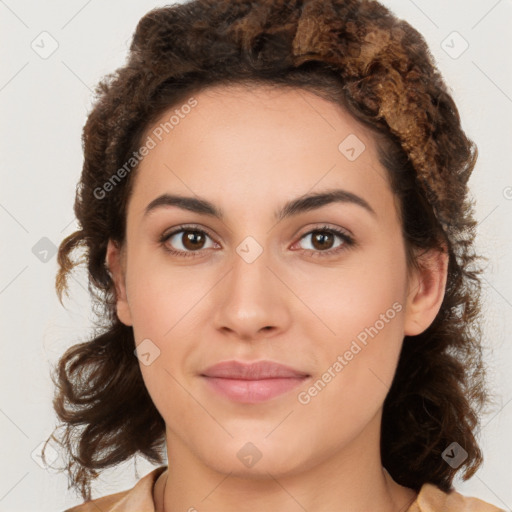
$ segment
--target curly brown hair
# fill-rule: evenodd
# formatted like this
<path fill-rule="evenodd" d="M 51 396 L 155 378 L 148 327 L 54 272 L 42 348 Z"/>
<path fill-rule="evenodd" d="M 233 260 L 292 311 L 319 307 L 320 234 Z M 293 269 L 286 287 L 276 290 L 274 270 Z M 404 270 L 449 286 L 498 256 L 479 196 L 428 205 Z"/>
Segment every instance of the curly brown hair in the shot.
<path fill-rule="evenodd" d="M 109 238 L 122 244 L 125 236 L 126 210 L 137 165 L 105 193 L 105 186 L 141 146 L 144 134 L 165 111 L 213 84 L 240 84 L 303 88 L 342 107 L 372 130 L 400 208 L 399 212 L 409 265 L 420 265 L 415 250 L 448 250 L 449 262 L 445 295 L 437 317 L 421 335 L 405 337 L 393 383 L 384 403 L 380 444 L 382 463 L 396 482 L 418 491 L 427 481 L 449 492 L 455 474 L 465 468 L 464 481 L 473 475 L 484 460 L 477 441 L 480 413 L 491 398 L 486 386 L 481 344 L 479 259 L 474 250 L 476 223 L 467 183 L 476 161 L 477 149 L 461 128 L 459 113 L 421 34 L 374 0 L 197 0 L 152 10 L 138 22 L 126 65 L 103 77 L 96 89 L 96 101 L 83 130 L 84 163 L 73 209 L 81 229 L 66 237 L 59 246 L 56 287 L 61 303 L 63 292 L 68 293 L 66 277 L 83 260 L 88 265 L 89 289 L 98 318 L 93 339 L 70 347 L 61 357 L 52 376 L 56 386 L 54 406 L 64 431 L 60 436 L 50 435 L 66 449 L 69 480 L 89 500 L 92 481 L 100 471 L 139 454 L 154 463 L 163 463 L 166 424 L 148 395 L 135 354 L 133 330 L 117 319 L 114 283 L 104 261 Z M 442 460 L 442 453 L 455 440 L 470 456 L 456 469 Z M 71 257 L 74 249 L 85 249 L 85 258 L 79 261 Z"/>

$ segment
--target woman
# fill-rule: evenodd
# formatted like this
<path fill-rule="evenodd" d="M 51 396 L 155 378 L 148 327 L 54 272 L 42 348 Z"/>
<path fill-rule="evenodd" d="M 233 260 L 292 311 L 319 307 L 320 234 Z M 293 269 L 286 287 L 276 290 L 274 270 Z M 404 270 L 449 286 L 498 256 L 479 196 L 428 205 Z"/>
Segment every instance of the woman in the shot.
<path fill-rule="evenodd" d="M 476 148 L 464 134 L 457 110 L 420 34 L 376 2 L 349 0 L 309 1 L 260 0 L 256 2 L 201 0 L 151 11 L 138 24 L 127 65 L 105 78 L 97 89 L 98 98 L 84 129 L 84 165 L 74 209 L 81 228 L 60 244 L 57 289 L 61 297 L 74 264 L 71 252 L 83 247 L 102 329 L 94 339 L 71 347 L 59 361 L 54 406 L 66 430 L 59 440 L 68 454 L 70 480 L 87 502 L 71 511 L 281 510 L 296 511 L 371 510 L 375 511 L 500 510 L 480 499 L 461 496 L 451 485 L 457 472 L 470 479 L 484 460 L 476 439 L 480 412 L 487 400 L 479 333 L 480 279 L 473 244 L 476 226 L 466 184 L 476 161 Z M 138 453 L 160 466 L 140 480 L 132 489 L 90 501 L 90 484 L 101 469 L 118 464 Z"/>

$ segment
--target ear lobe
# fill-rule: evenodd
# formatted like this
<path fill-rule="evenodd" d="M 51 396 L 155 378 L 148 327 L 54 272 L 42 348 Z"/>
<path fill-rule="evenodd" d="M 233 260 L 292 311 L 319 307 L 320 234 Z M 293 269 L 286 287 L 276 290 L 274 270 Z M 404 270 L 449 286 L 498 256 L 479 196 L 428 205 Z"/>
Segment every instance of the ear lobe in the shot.
<path fill-rule="evenodd" d="M 125 268 L 124 255 L 122 250 L 115 241 L 109 239 L 106 252 L 106 264 L 115 286 L 116 298 L 116 304 L 117 316 L 122 323 L 128 326 L 132 326 L 131 314 L 126 293 L 125 274 Z"/>
<path fill-rule="evenodd" d="M 414 269 L 409 282 L 408 294 L 406 300 L 404 334 L 410 336 L 417 335 L 423 332 L 431 325 L 438 313 L 444 298 L 446 286 L 449 256 L 446 250 L 442 252 L 436 249 L 432 249 L 418 257 L 418 262 L 421 269 Z"/>

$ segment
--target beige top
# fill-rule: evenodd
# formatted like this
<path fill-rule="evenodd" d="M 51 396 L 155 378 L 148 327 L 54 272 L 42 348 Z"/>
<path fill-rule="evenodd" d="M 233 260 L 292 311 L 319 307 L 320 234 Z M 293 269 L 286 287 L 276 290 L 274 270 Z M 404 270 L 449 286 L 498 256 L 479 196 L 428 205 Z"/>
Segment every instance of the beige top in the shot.
<path fill-rule="evenodd" d="M 160 466 L 139 480 L 133 488 L 117 493 L 95 499 L 69 509 L 63 512 L 155 512 L 153 497 L 153 489 L 157 479 L 167 468 L 167 466 Z M 421 488 L 416 499 L 405 512 L 505 512 L 504 510 L 477 498 L 464 496 L 455 491 L 446 493 L 433 484 L 425 483 Z"/>

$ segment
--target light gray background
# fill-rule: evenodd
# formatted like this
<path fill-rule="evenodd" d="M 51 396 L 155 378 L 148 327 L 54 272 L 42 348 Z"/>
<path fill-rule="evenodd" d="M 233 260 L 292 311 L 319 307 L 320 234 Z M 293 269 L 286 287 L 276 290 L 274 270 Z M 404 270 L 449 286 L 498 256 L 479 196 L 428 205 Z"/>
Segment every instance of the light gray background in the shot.
<path fill-rule="evenodd" d="M 72 300 L 60 307 L 53 287 L 57 264 L 51 249 L 77 228 L 72 210 L 75 188 L 82 166 L 81 131 L 91 104 L 92 90 L 101 77 L 124 63 L 131 37 L 139 19 L 150 9 L 166 3 L 147 0 L 134 2 L 86 0 L 56 0 L 52 1 L 0 0 L 1 68 L 0 74 L 1 138 L 0 222 L 2 227 L 2 248 L 0 254 L 0 313 L 2 322 L 0 419 L 1 447 L 0 511 L 58 511 L 83 501 L 67 489 L 67 476 L 44 469 L 32 457 L 57 422 L 51 404 L 53 388 L 48 369 L 69 345 L 85 340 L 89 330 L 89 305 L 84 272 L 76 274 L 71 283 Z M 469 482 L 454 481 L 459 493 L 476 496 L 508 510 L 512 508 L 512 403 L 512 347 L 509 334 L 512 327 L 512 278 L 510 224 L 512 217 L 512 127 L 511 0 L 384 0 L 384 4 L 411 23 L 425 36 L 461 111 L 464 129 L 479 146 L 480 158 L 470 183 L 477 205 L 480 252 L 490 259 L 484 282 L 486 362 L 489 368 L 491 388 L 497 393 L 498 407 L 484 419 L 481 441 L 486 463 Z M 142 459 L 136 459 L 136 471 L 133 461 L 103 473 L 94 489 L 94 497 L 127 489 L 154 467 Z M 51 50 L 51 37 L 59 44 L 55 52 L 44 59 L 38 53 Z M 460 56 L 466 41 L 469 46 Z"/>

